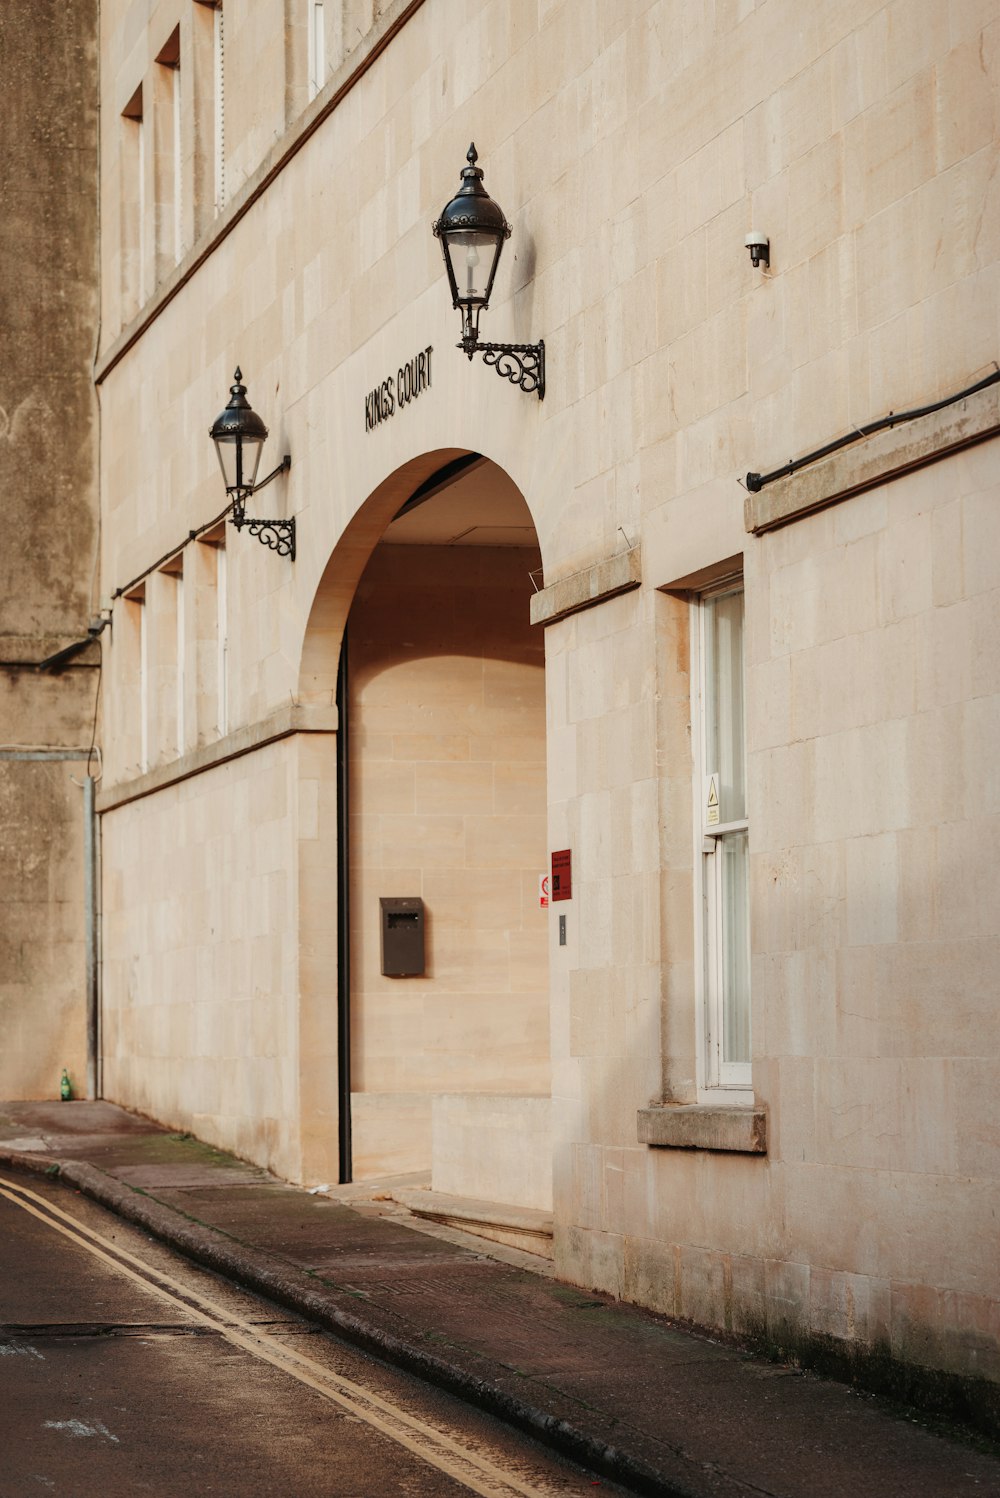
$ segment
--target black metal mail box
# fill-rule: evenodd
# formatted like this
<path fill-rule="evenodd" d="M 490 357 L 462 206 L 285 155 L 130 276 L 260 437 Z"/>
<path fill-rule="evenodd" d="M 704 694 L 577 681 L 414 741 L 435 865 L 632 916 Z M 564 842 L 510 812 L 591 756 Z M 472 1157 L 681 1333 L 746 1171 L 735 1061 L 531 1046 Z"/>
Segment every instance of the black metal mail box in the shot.
<path fill-rule="evenodd" d="M 425 925 L 423 900 L 419 897 L 381 897 L 381 971 L 384 976 L 412 976 L 423 975 L 425 971 Z"/>

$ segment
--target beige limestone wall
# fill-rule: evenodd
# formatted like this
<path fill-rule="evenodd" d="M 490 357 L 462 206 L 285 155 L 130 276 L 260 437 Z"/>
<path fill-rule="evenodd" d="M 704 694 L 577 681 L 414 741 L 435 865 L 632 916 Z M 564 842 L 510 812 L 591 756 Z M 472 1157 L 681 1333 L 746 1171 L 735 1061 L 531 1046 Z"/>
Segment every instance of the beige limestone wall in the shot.
<path fill-rule="evenodd" d="M 948 395 L 983 373 L 996 357 L 998 21 L 993 3 L 881 0 L 600 4 L 593 0 L 511 5 L 428 2 L 239 219 L 235 201 L 210 254 L 114 367 L 101 367 L 105 581 L 113 590 L 222 508 L 216 464 L 205 435 L 239 360 L 271 434 L 265 464 L 291 451 L 293 470 L 261 497 L 268 512 L 298 516 L 301 554 L 293 569 L 244 536 L 230 545 L 233 722 L 254 723 L 300 692 L 329 697 L 332 685 L 303 642 L 330 557 L 340 568 L 322 597 L 332 661 L 357 576 L 397 504 L 449 453 L 481 451 L 506 468 L 532 507 L 548 583 L 641 541 L 644 588 L 547 629 L 549 847 L 573 847 L 576 884 L 565 949 L 551 948 L 556 1244 L 561 1273 L 709 1322 L 877 1341 L 973 1373 L 996 1350 L 995 1332 L 976 1346 L 963 1330 L 997 1295 L 979 1246 L 996 1173 L 987 1139 L 959 1148 L 953 1066 L 971 1097 L 975 1055 L 996 1056 L 983 944 L 996 934 L 986 825 L 962 811 L 975 877 L 963 885 L 953 825 L 936 810 L 929 780 L 954 778 L 956 720 L 934 720 L 933 690 L 959 692 L 963 733 L 979 733 L 995 639 L 991 602 L 934 594 L 965 554 L 947 504 L 971 505 L 983 484 L 947 476 L 948 503 L 903 519 L 925 474 L 885 493 L 886 519 L 871 531 L 870 495 L 756 543 L 743 532 L 741 475 L 782 463 L 876 416 Z M 635 1144 L 635 1109 L 697 1086 L 686 612 L 653 591 L 744 553 L 753 656 L 749 673 L 755 878 L 755 1090 L 770 1112 L 768 1158 L 655 1151 Z M 488 316 L 488 337 L 546 338 L 546 402 L 525 398 L 452 348 L 457 330 L 429 226 L 452 190 L 470 137 L 513 228 Z M 363 396 L 413 350 L 435 346 L 433 389 L 372 434 L 363 430 Z M 898 955 L 915 995 L 944 967 L 962 1000 L 934 1051 L 910 1056 L 931 1007 L 872 977 Z M 920 900 L 943 934 L 919 959 L 907 934 Z M 752 225 L 771 236 L 770 273 L 752 272 L 742 239 Z M 109 674 L 108 713 L 130 716 L 128 676 Z M 816 941 L 807 962 L 788 928 L 808 916 Z M 802 719 L 772 743 L 794 687 Z M 890 823 L 864 778 L 869 747 Z M 840 635 L 823 622 L 829 608 L 843 609 Z M 101 358 L 118 334 L 106 317 Z"/>
<path fill-rule="evenodd" d="M 226 0 L 217 7 L 211 0 L 114 0 L 101 7 L 102 122 L 102 295 L 105 336 L 115 337 L 169 278 L 286 129 L 286 108 L 306 102 L 298 77 L 286 79 L 285 13 L 291 0 Z M 221 153 L 217 141 L 215 9 L 223 15 Z M 177 174 L 173 90 L 180 91 L 179 133 L 180 182 Z M 288 67 L 304 75 L 305 59 L 289 46 Z M 217 179 L 216 156 L 222 154 L 221 184 Z"/>
<path fill-rule="evenodd" d="M 992 1339 L 998 1289 L 994 1223 L 1000 1204 L 1000 1174 L 990 1101 L 1000 1080 L 1000 1034 L 996 1005 L 999 813 L 993 765 L 1000 708 L 1000 589 L 987 557 L 996 555 L 1000 488 L 997 445 L 994 441 L 773 534 L 752 550 L 749 637 L 751 784 L 756 805 L 753 864 L 755 1006 L 759 1006 L 760 1093 L 772 1098 L 772 1157 L 785 1199 L 789 1258 L 815 1267 L 807 1277 L 810 1323 L 834 1336 L 850 1335 L 846 1309 L 855 1275 L 866 1279 L 862 1336 L 883 1338 L 904 1358 L 997 1377 L 1000 1357 Z"/>
<path fill-rule="evenodd" d="M 286 740 L 110 812 L 103 816 L 104 960 L 104 1095 L 296 1178 L 300 1171 L 299 1139 L 286 1121 L 298 1115 L 299 1058 L 297 822 L 298 764 L 292 740 Z M 336 1091 L 335 1051 L 329 1089 Z"/>
<path fill-rule="evenodd" d="M 284 132 L 286 121 L 285 74 L 285 32 L 287 0 L 224 0 L 224 69 L 229 86 L 225 91 L 225 195 L 228 202 L 252 174 L 269 148 Z"/>
<path fill-rule="evenodd" d="M 108 0 L 99 13 L 102 84 L 101 287 L 104 338 L 111 342 L 178 271 L 195 247 L 310 104 L 307 0 Z M 411 0 L 327 0 L 325 77 L 332 92 L 346 63 L 368 49 L 373 26 L 392 23 Z M 179 128 L 175 133 L 173 90 L 180 94 Z M 217 44 L 217 11 L 222 17 L 221 63 Z"/>
<path fill-rule="evenodd" d="M 634 370 L 645 397 L 636 431 L 643 524 L 643 578 L 662 587 L 754 547 L 744 534 L 733 476 L 775 464 L 857 423 L 859 404 L 872 415 L 960 387 L 988 367 L 995 334 L 997 234 L 989 176 L 996 151 L 996 32 L 993 15 L 875 7 L 813 10 L 811 34 L 779 38 L 766 58 L 756 47 L 782 12 L 758 10 L 730 47 L 692 25 L 671 107 L 659 115 L 663 162 L 690 157 L 644 194 L 635 221 L 687 229 L 656 265 L 658 329 Z M 617 1069 L 563 1061 L 580 1008 L 568 974 L 553 1002 L 557 1115 L 569 1126 L 557 1172 L 558 1263 L 566 1274 L 688 1317 L 784 1337 L 826 1335 L 843 1342 L 880 1342 L 902 1357 L 995 1377 L 996 1281 L 988 1223 L 995 1208 L 996 1170 L 982 1124 L 972 1131 L 975 1182 L 954 1171 L 958 1124 L 946 1059 L 904 1065 L 917 1044 L 901 1005 L 911 977 L 892 977 L 891 1021 L 869 1024 L 863 1063 L 829 1034 L 857 1002 L 856 953 L 842 954 L 825 887 L 793 857 L 793 900 L 759 876 L 755 885 L 755 1095 L 770 1106 L 773 1165 L 748 1158 L 642 1150 L 604 1114 Z M 890 563 L 850 549 L 852 525 L 864 535 L 867 498 L 843 506 L 838 563 L 827 562 L 814 530 L 801 537 L 801 571 L 782 578 L 778 597 L 767 573 L 796 543 L 787 529 L 748 560 L 748 603 L 771 613 L 787 651 L 799 636 L 812 643 L 823 608 L 836 612 L 846 639 L 798 665 L 798 683 L 831 712 L 896 715 L 929 638 L 942 676 L 983 683 L 995 652 L 988 603 L 949 618 L 929 612 L 923 629 L 904 642 L 890 595 L 926 589 L 927 568 L 953 569 L 957 540 L 927 514 L 884 541 Z M 929 721 L 902 734 L 896 721 L 868 734 L 874 762 L 828 718 L 811 749 L 792 740 L 753 798 L 762 815 L 780 817 L 787 837 L 804 805 L 823 821 L 823 867 L 855 870 L 855 938 L 864 944 L 885 875 L 891 888 L 881 956 L 891 975 L 902 935 L 892 881 L 935 882 L 925 863 L 928 783 L 955 788 L 955 754 L 928 750 Z M 698 1081 L 694 965 L 687 604 L 662 598 L 647 654 L 657 670 L 661 895 L 662 1075 L 650 1089 L 655 1098 L 689 1099 Z M 980 1016 L 982 1045 L 963 1039 L 952 1008 L 943 1026 L 956 1055 L 997 1056 L 979 936 L 996 932 L 990 853 L 981 853 L 980 878 L 964 883 L 969 931 L 930 964 L 948 964 L 955 1002 Z M 704 100 L 737 94 L 751 73 L 770 95 L 721 135 L 681 107 L 689 84 L 701 78 Z M 785 660 L 754 666 L 748 686 L 754 734 L 788 720 L 789 668 Z M 769 1015 L 771 920 L 815 927 L 813 959 L 779 959 L 785 1012 Z M 772 233 L 772 275 L 746 280 L 727 247 L 751 222 Z M 882 817 L 865 822 L 876 797 L 910 807 L 912 858 L 885 843 Z M 613 980 L 601 986 L 607 1052 L 636 1057 Z M 775 1024 L 795 1026 L 796 1059 L 770 1058 Z M 579 755 L 585 735 L 568 714 L 562 765 Z M 944 147 L 946 106 L 961 123 L 965 152 Z M 607 684 L 616 677 L 609 637 L 591 674 Z M 953 500 L 969 482 L 943 466 L 934 479 Z M 886 1010 L 866 957 L 865 1007 Z M 968 99 L 945 106 L 951 78 L 964 70 Z M 930 235 L 920 246 L 898 228 L 905 215 Z M 799 43 L 812 53 L 800 78 L 788 55 Z M 571 621 L 548 630 L 550 651 L 560 651 Z M 888 139 L 883 125 L 909 111 L 910 125 Z M 816 89 L 834 105 L 833 138 L 825 110 L 815 110 Z M 824 194 L 825 220 L 809 207 L 808 190 Z M 838 1220 L 826 1241 L 828 1200 Z M 970 1075 L 994 1063 L 969 1060 Z"/>
<path fill-rule="evenodd" d="M 259 711 L 275 706 L 292 688 L 306 611 L 326 560 L 357 507 L 396 466 L 429 447 L 488 449 L 532 498 L 550 581 L 642 533 L 649 575 L 667 581 L 742 547 L 737 473 L 778 461 L 877 412 L 947 393 L 992 360 L 996 291 L 991 188 L 994 24 L 977 8 L 905 10 L 873 0 L 823 6 L 801 27 L 797 7 L 774 0 L 746 14 L 732 6 L 710 27 L 690 5 L 679 45 L 672 10 L 660 4 L 591 9 L 593 26 L 582 25 L 578 6 L 525 7 L 514 28 L 503 6 L 424 5 L 103 383 L 108 538 L 104 574 L 112 591 L 219 509 L 218 469 L 203 432 L 222 403 L 238 358 L 272 433 L 265 462 L 294 448 L 293 472 L 267 493 L 267 508 L 299 513 L 315 546 L 289 577 L 268 556 L 248 557 L 246 622 L 266 658 Z M 513 338 L 545 335 L 552 378 L 544 405 L 502 394 L 493 374 L 455 354 L 453 319 L 429 225 L 456 183 L 466 137 L 485 117 L 491 130 L 479 139 L 489 186 L 515 225 L 514 250 L 501 262 L 490 327 Z M 365 437 L 361 398 L 409 349 L 436 347 L 435 388 L 414 412 Z M 771 275 L 752 272 L 741 241 L 752 220 L 772 235 Z M 882 126 L 888 99 L 917 125 L 893 146 Z M 800 193 L 822 181 L 825 218 L 813 225 Z M 927 233 L 899 219 L 903 212 L 928 217 Z M 112 346 L 116 323 L 105 318 L 101 348 Z M 962 129 L 950 125 L 960 96 Z"/>
<path fill-rule="evenodd" d="M 547 1096 L 504 1093 L 469 1093 L 436 1095 L 432 1101 L 431 1190 L 442 1194 L 523 1207 L 537 1211 L 552 1212 L 551 1099 Z"/>
<path fill-rule="evenodd" d="M 219 741 L 238 724 L 228 703 L 233 663 L 241 654 L 237 598 L 233 598 L 224 526 L 207 533 L 208 538 L 180 549 L 114 603 L 114 627 L 103 639 L 104 661 L 117 688 L 103 710 L 107 744 L 104 768 L 108 787 L 134 780 L 149 770 L 178 764 L 187 754 Z"/>
<path fill-rule="evenodd" d="M 607 1124 L 592 1131 L 608 1143 L 571 1145 L 574 1227 L 562 1233 L 559 1262 L 565 1273 L 680 1316 L 802 1347 L 811 1337 L 835 1346 L 871 1346 L 911 1363 L 992 1379 L 997 1378 L 995 1221 L 1000 1201 L 992 1102 L 998 1078 L 995 747 L 1000 699 L 1000 590 L 988 559 L 996 553 L 1000 473 L 994 441 L 746 544 L 752 893 L 754 1095 L 768 1110 L 767 1157 L 619 1147 Z M 667 777 L 660 783 L 664 821 L 664 1097 L 685 1100 L 695 1062 L 690 788 Z M 685 600 L 664 598 L 661 631 L 661 750 L 684 717 L 688 686 Z M 592 1106 L 601 1089 L 597 1078 L 582 1090 Z"/>
<path fill-rule="evenodd" d="M 638 366 L 644 403 L 639 478 L 651 511 L 643 531 L 647 564 L 655 546 L 663 583 L 743 549 L 742 527 L 732 483 L 749 469 L 766 471 L 876 416 L 922 404 L 962 388 L 993 366 L 997 308 L 997 17 L 988 4 L 967 6 L 860 2 L 811 6 L 807 25 L 796 25 L 802 7 L 768 3 L 714 34 L 707 10 L 691 5 L 689 42 L 674 55 L 669 108 L 640 105 L 641 157 L 651 183 L 635 207 L 646 236 L 662 227 L 665 241 L 647 245 L 655 264 L 657 323 L 655 344 Z M 754 273 L 735 251 L 750 226 L 771 236 L 771 270 Z M 639 24 L 649 41 L 664 34 L 655 5 Z M 661 82 L 650 51 L 646 63 L 649 89 Z"/>
<path fill-rule="evenodd" d="M 557 1265 L 561 1275 L 625 1292 L 620 1271 L 624 1235 L 631 1220 L 625 1163 L 636 1151 L 636 1109 L 661 1092 L 661 962 L 665 954 L 660 870 L 661 790 L 657 771 L 656 670 L 650 594 L 635 591 L 558 622 L 545 630 L 549 717 L 550 846 L 573 850 L 573 898 L 554 907 L 566 920 L 567 942 L 559 946 L 555 923 L 550 932 L 553 1069 L 553 1182 Z"/>
<path fill-rule="evenodd" d="M 336 903 L 338 884 L 337 855 L 337 770 L 336 739 L 332 733 L 299 734 L 292 742 L 298 780 L 296 821 L 298 893 L 297 953 L 298 969 L 297 1029 L 298 1117 L 285 1113 L 284 1129 L 291 1140 L 300 1140 L 301 1161 L 297 1177 L 310 1185 L 339 1180 L 338 999 Z"/>
<path fill-rule="evenodd" d="M 549 1084 L 547 912 L 539 908 L 538 880 L 546 868 L 544 643 L 528 624 L 529 572 L 538 566 L 538 553 L 520 548 L 383 544 L 377 548 L 359 586 L 349 623 L 353 1139 L 356 1176 L 430 1167 L 431 1098 L 438 1093 L 473 1092 L 547 1093 Z M 421 896 L 426 912 L 426 975 L 404 979 L 381 976 L 379 896 Z M 390 1117 L 381 1101 L 392 1095 Z"/>

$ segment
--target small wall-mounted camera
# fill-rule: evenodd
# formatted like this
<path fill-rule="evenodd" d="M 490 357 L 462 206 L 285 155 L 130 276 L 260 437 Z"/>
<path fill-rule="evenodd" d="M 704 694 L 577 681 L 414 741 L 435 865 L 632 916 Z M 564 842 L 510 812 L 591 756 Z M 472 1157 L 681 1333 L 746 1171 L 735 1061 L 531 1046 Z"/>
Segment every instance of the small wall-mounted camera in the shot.
<path fill-rule="evenodd" d="M 746 235 L 745 244 L 750 253 L 752 265 L 756 268 L 763 264 L 765 268 L 769 266 L 769 237 L 756 231 L 752 231 Z"/>
<path fill-rule="evenodd" d="M 106 628 L 111 626 L 112 620 L 112 610 L 104 606 L 99 613 L 91 617 L 87 626 L 87 634 L 96 640 Z"/>

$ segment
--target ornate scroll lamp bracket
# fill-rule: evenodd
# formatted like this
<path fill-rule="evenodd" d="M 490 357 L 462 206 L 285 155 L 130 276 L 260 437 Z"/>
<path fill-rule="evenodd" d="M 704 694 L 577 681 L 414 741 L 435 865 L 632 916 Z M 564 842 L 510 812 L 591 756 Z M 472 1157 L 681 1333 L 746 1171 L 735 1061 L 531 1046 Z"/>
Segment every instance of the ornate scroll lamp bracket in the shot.
<path fill-rule="evenodd" d="M 544 339 L 537 344 L 510 344 L 489 342 L 483 343 L 476 341 L 471 346 L 464 341 L 456 346 L 464 349 L 470 360 L 475 353 L 481 353 L 487 366 L 493 367 L 500 376 L 529 395 L 537 392 L 540 401 L 545 397 L 545 350 Z"/>

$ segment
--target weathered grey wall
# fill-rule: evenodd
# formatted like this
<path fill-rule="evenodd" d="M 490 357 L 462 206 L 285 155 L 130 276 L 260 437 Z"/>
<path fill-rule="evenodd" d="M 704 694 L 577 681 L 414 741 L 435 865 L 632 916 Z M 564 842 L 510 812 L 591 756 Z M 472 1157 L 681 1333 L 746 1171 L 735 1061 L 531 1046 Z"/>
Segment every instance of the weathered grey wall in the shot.
<path fill-rule="evenodd" d="M 0 66 L 4 80 L 0 166 L 0 507 L 3 541 L 0 551 L 0 1098 L 56 1095 L 63 1064 L 83 1091 L 85 1056 L 82 841 L 82 762 L 13 759 L 15 749 L 69 748 L 89 744 L 98 679 L 96 646 L 58 675 L 38 674 L 31 666 L 84 634 L 93 603 L 97 500 L 97 413 L 91 372 L 98 317 L 97 226 L 97 0 L 77 0 L 66 6 L 37 5 L 37 0 L 5 0 L 0 10 Z"/>

